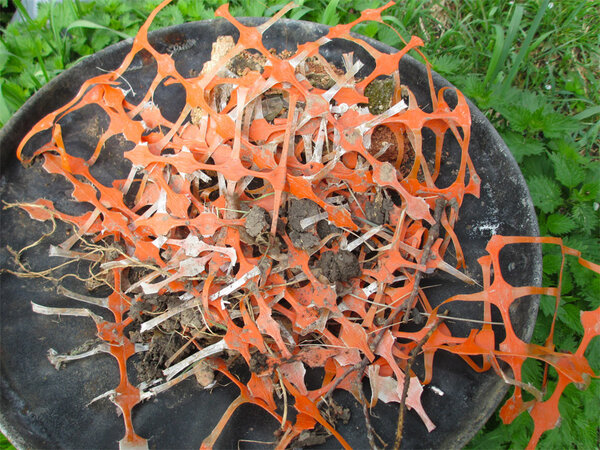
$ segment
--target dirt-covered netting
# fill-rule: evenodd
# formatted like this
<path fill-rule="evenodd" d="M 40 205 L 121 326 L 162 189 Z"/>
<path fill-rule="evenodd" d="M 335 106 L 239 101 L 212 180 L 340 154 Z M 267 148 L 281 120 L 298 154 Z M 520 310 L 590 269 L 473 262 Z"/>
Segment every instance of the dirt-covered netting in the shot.
<path fill-rule="evenodd" d="M 73 183 L 73 199 L 93 206 L 91 211 L 79 217 L 59 212 L 47 198 L 21 205 L 35 220 L 60 220 L 74 225 L 74 235 L 52 251 L 54 255 L 93 261 L 94 278 L 113 287 L 109 298 L 92 298 L 61 288 L 62 294 L 111 309 L 116 320 L 108 323 L 85 308 L 51 308 L 33 304 L 36 313 L 90 315 L 96 322 L 101 343 L 84 355 L 107 350 L 119 361 L 122 382 L 107 394 L 123 411 L 127 445 L 146 444 L 133 430 L 132 407 L 193 375 L 204 388 L 213 387 L 218 371 L 238 386 L 240 393 L 202 447 L 212 447 L 238 405 L 248 402 L 264 408 L 281 422 L 280 449 L 289 445 L 304 431 L 321 426 L 348 447 L 320 408 L 335 388 L 348 390 L 365 406 L 379 401 L 400 403 L 399 440 L 404 407 L 415 410 L 430 431 L 435 427 L 419 401 L 423 386 L 431 380 L 436 350 L 457 353 L 478 372 L 492 368 L 516 389 L 501 414 L 508 421 L 527 409 L 536 423 L 531 445 L 559 420 L 558 399 L 568 383 L 586 384 L 594 374 L 583 355 L 587 345 L 600 331 L 600 310 L 581 313 L 585 336 L 576 354 L 555 353 L 551 335 L 544 347 L 523 342 L 512 328 L 509 310 L 515 300 L 536 293 L 560 297 L 560 288 L 513 287 L 502 278 L 499 256 L 503 246 L 521 243 L 558 244 L 564 255 L 580 255 L 554 238 L 492 237 L 480 262 L 484 276 L 480 293 L 451 297 L 445 302 L 470 301 L 484 303 L 481 325 L 467 337 L 453 337 L 443 318 L 444 303 L 433 309 L 420 282 L 423 275 L 440 269 L 471 285 L 475 282 L 460 270 L 465 262 L 454 228 L 465 195 L 479 196 L 479 180 L 468 153 L 471 117 L 465 97 L 458 91 L 453 108 L 445 101 L 445 89 L 435 92 L 429 70 L 430 113 L 420 108 L 412 92 L 400 82 L 399 59 L 423 44 L 415 37 L 396 53 L 385 54 L 349 34 L 353 26 L 364 21 L 381 21 L 382 8 L 364 11 L 356 22 L 332 27 L 325 37 L 299 45 L 296 51 L 278 53 L 263 46 L 262 34 L 291 8 L 290 4 L 259 27 L 246 27 L 232 17 L 226 5 L 216 11 L 240 32 L 237 40 L 225 35 L 213 43 L 211 59 L 190 79 L 179 74 L 170 55 L 158 52 L 147 40 L 148 27 L 166 1 L 153 12 L 134 39 L 132 48 L 116 71 L 88 79 L 74 99 L 36 124 L 21 144 L 17 155 L 26 165 L 40 157 L 47 172 L 61 175 Z M 60 120 L 93 104 L 110 118 L 90 158 L 84 159 L 62 141 Z M 132 144 L 122 156 L 132 164 L 129 176 L 106 187 L 89 172 L 117 136 Z M 544 401 L 542 391 L 521 383 L 521 366 L 530 357 L 555 367 L 560 380 L 553 394 Z M 318 49 L 334 38 L 356 43 L 375 60 L 375 69 L 366 76 L 358 76 L 363 64 L 350 53 L 343 56 L 343 68 L 329 64 Z M 156 75 L 140 102 L 132 103 L 124 73 L 138 56 L 156 63 Z M 171 122 L 153 101 L 156 88 L 175 84 L 185 90 L 185 106 Z M 444 160 L 444 140 L 454 139 L 461 150 L 451 183 L 436 185 Z M 137 387 L 128 380 L 125 362 L 136 352 L 141 352 Z M 325 369 L 320 388 L 309 389 L 304 382 L 307 368 Z M 497 345 L 492 323 L 492 304 L 500 311 L 506 337 Z M 424 157 L 423 129 L 435 135 L 435 154 Z M 48 143 L 32 151 L 26 149 L 31 137 L 50 131 Z M 424 354 L 425 376 L 421 381 L 410 368 L 417 354 Z M 250 378 L 244 383 L 232 368 L 243 361 Z M 365 400 L 360 380 L 368 376 L 372 397 Z M 50 354 L 56 364 L 83 356 Z M 402 325 L 421 321 L 422 326 L 410 333 Z M 534 393 L 534 400 L 523 402 L 522 388 Z M 598 273 L 598 265 L 579 259 L 580 263 Z M 451 248 L 453 265 L 443 258 Z"/>

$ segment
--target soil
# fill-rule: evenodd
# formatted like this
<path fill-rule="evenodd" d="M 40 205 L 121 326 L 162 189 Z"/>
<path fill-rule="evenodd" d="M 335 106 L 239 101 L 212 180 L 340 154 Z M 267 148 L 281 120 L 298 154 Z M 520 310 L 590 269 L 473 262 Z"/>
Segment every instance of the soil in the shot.
<path fill-rule="evenodd" d="M 360 266 L 357 257 L 351 252 L 344 250 L 340 250 L 339 252 L 329 251 L 322 253 L 321 257 L 318 262 L 317 266 L 325 277 L 332 283 L 339 281 L 346 282 L 352 278 L 357 277 L 361 274 Z"/>
<path fill-rule="evenodd" d="M 280 58 L 283 59 L 288 59 L 292 57 L 295 53 L 289 50 L 285 49 L 279 53 L 275 48 L 271 48 L 269 51 L 271 54 L 276 55 Z"/>
<path fill-rule="evenodd" d="M 316 229 L 315 224 L 303 229 L 300 223 L 303 219 L 317 215 L 324 211 L 315 203 L 308 199 L 291 199 L 288 204 L 288 234 L 294 246 L 301 249 L 309 249 L 318 246 L 320 242 L 319 236 L 315 234 Z"/>
<path fill-rule="evenodd" d="M 365 204 L 365 214 L 367 219 L 377 225 L 381 225 L 389 221 L 389 214 L 392 209 L 394 205 L 391 199 L 385 198 L 382 194 L 380 190 L 373 201 L 367 201 Z"/>
<path fill-rule="evenodd" d="M 300 223 L 303 219 L 314 216 L 324 211 L 314 202 L 308 199 L 291 199 L 288 203 L 288 226 L 295 231 L 302 232 L 306 231 L 302 227 Z M 309 226 L 306 230 L 310 230 Z"/>
<path fill-rule="evenodd" d="M 269 225 L 271 219 L 267 211 L 260 207 L 254 206 L 246 216 L 245 229 L 248 234 L 252 237 L 255 238 L 265 231 L 266 231 Z"/>
<path fill-rule="evenodd" d="M 271 123 L 277 117 L 281 116 L 287 112 L 288 103 L 281 94 L 277 94 L 273 95 L 265 95 L 262 100 L 262 110 L 264 118 Z"/>
<path fill-rule="evenodd" d="M 328 422 L 332 424 L 336 424 L 340 421 L 344 424 L 348 423 L 351 417 L 350 409 L 340 405 L 330 398 L 327 403 L 323 402 L 320 405 L 320 410 L 323 416 Z"/>
<path fill-rule="evenodd" d="M 204 388 L 208 388 L 214 383 L 215 379 L 215 373 L 213 368 L 210 363 L 205 360 L 200 360 L 194 367 L 194 374 L 199 385 Z"/>
<path fill-rule="evenodd" d="M 204 326 L 203 320 L 200 315 L 195 308 L 184 310 L 179 316 L 180 323 L 183 329 L 186 327 L 192 329 L 201 330 Z"/>
<path fill-rule="evenodd" d="M 248 50 L 244 50 L 229 61 L 228 66 L 229 69 L 238 76 L 242 76 L 251 71 L 263 72 L 265 63 L 267 62 L 267 58 L 258 52 L 252 52 Z"/>
<path fill-rule="evenodd" d="M 398 157 L 398 146 L 397 139 L 391 129 L 384 125 L 380 125 L 375 128 L 371 136 L 371 145 L 368 151 L 380 161 L 395 164 Z M 385 145 L 387 148 L 383 154 L 379 154 Z"/>
<path fill-rule="evenodd" d="M 291 449 L 299 449 L 307 447 L 311 447 L 316 445 L 320 445 L 326 443 L 328 436 L 329 438 L 330 433 L 324 429 L 321 425 L 312 430 L 306 430 L 301 432 L 297 439 L 291 445 Z"/>
<path fill-rule="evenodd" d="M 249 368 L 252 373 L 259 374 L 263 372 L 268 369 L 268 359 L 266 355 L 259 352 L 254 352 L 251 356 Z"/>
<path fill-rule="evenodd" d="M 319 238 L 322 239 L 331 234 L 337 233 L 341 232 L 340 228 L 339 228 L 325 220 L 322 220 L 318 222 L 316 227 Z"/>
<path fill-rule="evenodd" d="M 310 249 L 316 247 L 321 243 L 318 237 L 311 233 L 303 232 L 298 232 L 292 229 L 288 234 L 294 246 L 299 249 Z"/>
<path fill-rule="evenodd" d="M 155 332 L 151 339 L 148 351 L 144 352 L 143 357 L 139 362 L 135 362 L 133 366 L 137 369 L 138 382 L 148 382 L 162 377 L 162 372 L 165 362 L 182 347 L 185 342 L 178 335 L 174 333 L 170 335 L 159 332 Z M 174 362 L 176 362 L 186 357 L 190 354 L 190 350 L 186 349 Z"/>
<path fill-rule="evenodd" d="M 405 135 L 404 140 L 404 149 L 402 161 L 400 165 L 399 170 L 401 178 L 408 176 L 414 164 L 415 158 L 415 153 L 409 140 Z"/>
<path fill-rule="evenodd" d="M 372 81 L 365 89 L 365 96 L 369 98 L 368 108 L 372 115 L 377 115 L 381 114 L 392 106 L 392 102 L 394 91 L 394 81 L 392 77 L 386 77 L 384 78 L 378 78 Z"/>
<path fill-rule="evenodd" d="M 320 89 L 327 90 L 335 85 L 335 81 L 327 72 L 324 66 L 317 57 L 311 57 L 306 59 L 306 77 L 313 87 Z M 332 66 L 335 73 L 339 75 L 343 75 L 344 71 L 338 68 Z"/>

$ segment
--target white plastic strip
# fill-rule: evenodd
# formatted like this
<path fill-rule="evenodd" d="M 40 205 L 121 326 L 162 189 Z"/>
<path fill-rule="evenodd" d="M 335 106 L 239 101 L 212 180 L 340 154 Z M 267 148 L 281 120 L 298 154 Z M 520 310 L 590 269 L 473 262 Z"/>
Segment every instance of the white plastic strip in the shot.
<path fill-rule="evenodd" d="M 191 365 L 207 357 L 220 353 L 228 348 L 225 340 L 221 340 L 214 344 L 208 346 L 196 353 L 188 357 L 176 364 L 162 371 L 168 381 L 171 378 Z"/>

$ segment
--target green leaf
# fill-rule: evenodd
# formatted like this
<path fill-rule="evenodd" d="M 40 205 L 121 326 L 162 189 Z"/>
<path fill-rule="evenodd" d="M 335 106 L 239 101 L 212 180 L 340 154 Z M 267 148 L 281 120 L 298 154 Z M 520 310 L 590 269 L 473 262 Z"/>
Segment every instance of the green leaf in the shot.
<path fill-rule="evenodd" d="M 554 315 L 555 307 L 555 303 L 556 299 L 552 296 L 542 295 L 540 299 L 540 310 L 544 315 L 548 317 L 552 317 Z"/>
<path fill-rule="evenodd" d="M 574 200 L 580 202 L 592 201 L 598 198 L 600 194 L 600 177 L 592 182 L 583 184 L 579 190 L 573 191 L 572 195 Z"/>
<path fill-rule="evenodd" d="M 570 271 L 566 270 L 563 272 L 561 290 L 561 295 L 565 296 L 571 293 L 574 287 L 573 278 Z"/>
<path fill-rule="evenodd" d="M 528 90 L 524 90 L 518 89 L 519 95 L 514 97 L 515 105 L 524 109 L 532 113 L 534 113 L 548 107 L 547 99 L 541 95 L 535 92 Z"/>
<path fill-rule="evenodd" d="M 533 358 L 527 358 L 523 364 L 522 369 L 522 379 L 525 383 L 529 383 L 535 386 L 540 386 L 542 382 L 542 377 L 543 371 L 541 362 Z"/>
<path fill-rule="evenodd" d="M 600 105 L 599 105 L 588 108 L 574 116 L 574 119 L 579 120 L 583 120 L 595 115 L 600 115 Z"/>
<path fill-rule="evenodd" d="M 585 173 L 584 168 L 579 165 L 576 161 L 571 161 L 561 154 L 555 153 L 550 153 L 549 157 L 553 163 L 556 177 L 563 185 L 569 188 L 572 188 L 583 182 L 585 178 Z"/>
<path fill-rule="evenodd" d="M 544 273 L 551 275 L 556 274 L 560 271 L 561 263 L 562 259 L 560 255 L 553 254 L 549 255 L 543 255 L 543 269 Z"/>
<path fill-rule="evenodd" d="M 124 33 L 118 31 L 111 28 L 106 27 L 90 21 L 88 20 L 81 19 L 75 21 L 68 26 L 66 30 L 69 31 L 76 28 L 99 29 L 108 31 L 113 33 L 124 39 L 130 38 L 130 36 Z"/>
<path fill-rule="evenodd" d="M 599 222 L 598 216 L 594 210 L 593 206 L 587 203 L 579 203 L 572 207 L 572 216 L 574 220 L 580 227 L 582 232 L 589 235 L 599 226 L 598 220 Z"/>
<path fill-rule="evenodd" d="M 524 11 L 524 6 L 520 4 L 516 4 L 511 19 L 504 43 L 503 44 L 502 51 L 496 68 L 490 79 L 491 82 L 502 69 L 506 62 L 513 45 L 514 41 L 519 30 Z"/>
<path fill-rule="evenodd" d="M 574 352 L 577 348 L 578 344 L 578 337 L 576 333 L 571 329 L 567 326 L 562 325 L 555 330 L 554 341 L 558 351 Z"/>
<path fill-rule="evenodd" d="M 258 1 L 250 1 L 245 4 L 246 10 L 247 11 L 246 15 L 253 17 L 262 17 L 264 13 L 266 8 L 266 4 L 262 2 Z"/>
<path fill-rule="evenodd" d="M 484 81 L 487 84 L 495 78 L 501 68 L 500 64 L 499 64 L 504 44 L 504 32 L 502 28 L 499 24 L 494 24 L 495 34 L 494 47 L 491 59 L 490 60 Z"/>
<path fill-rule="evenodd" d="M 331 26 L 337 25 L 339 22 L 339 17 L 336 12 L 338 6 L 339 0 L 330 0 L 321 17 L 320 20 L 321 23 Z"/>
<path fill-rule="evenodd" d="M 575 284 L 579 287 L 587 291 L 594 296 L 600 293 L 600 276 L 591 270 L 582 266 L 571 257 L 568 261 L 568 268 L 573 277 Z"/>
<path fill-rule="evenodd" d="M 541 141 L 527 138 L 518 133 L 508 131 L 501 134 L 503 138 L 517 162 L 521 162 L 525 156 L 538 155 L 544 153 L 545 149 L 544 145 Z"/>
<path fill-rule="evenodd" d="M 305 6 L 295 7 L 291 12 L 290 17 L 290 19 L 297 20 L 301 20 L 304 16 L 314 10 L 312 8 Z"/>
<path fill-rule="evenodd" d="M 9 107 L 4 97 L 2 88 L 5 81 L 6 80 L 0 79 L 0 126 L 4 126 L 5 123 L 11 118 L 12 112 Z"/>
<path fill-rule="evenodd" d="M 594 371 L 597 373 L 600 371 L 600 336 L 595 336 L 591 341 L 588 346 L 586 350 L 585 355 Z M 592 411 L 592 412 L 596 414 L 600 413 L 600 402 L 595 401 L 593 405 L 588 406 Z"/>
<path fill-rule="evenodd" d="M 3 41 L 0 41 L 0 72 L 4 69 L 10 55 L 10 53 L 7 49 Z"/>
<path fill-rule="evenodd" d="M 545 213 L 550 213 L 555 211 L 562 203 L 560 187 L 558 184 L 549 178 L 544 176 L 533 176 L 528 180 L 528 184 L 532 199 L 535 206 Z"/>
<path fill-rule="evenodd" d="M 597 235 L 593 237 L 580 234 L 571 234 L 564 237 L 564 244 L 569 247 L 578 250 L 582 253 L 582 257 L 586 259 L 594 259 L 597 263 L 598 255 L 597 249 L 599 244 Z"/>
<path fill-rule="evenodd" d="M 559 138 L 568 133 L 572 133 L 578 131 L 582 125 L 578 121 L 572 118 L 556 112 L 552 112 L 544 111 L 541 122 L 541 128 L 546 138 Z"/>
<path fill-rule="evenodd" d="M 486 87 L 483 82 L 483 78 L 478 74 L 469 74 L 460 78 L 457 82 L 458 87 L 480 107 L 483 111 L 491 107 L 492 101 L 493 91 Z"/>
<path fill-rule="evenodd" d="M 464 65 L 464 61 L 451 55 L 443 54 L 438 56 L 431 59 L 432 65 L 434 70 L 439 73 L 445 75 L 451 75 L 457 73 L 462 66 Z"/>
<path fill-rule="evenodd" d="M 580 319 L 580 309 L 576 306 L 572 304 L 560 304 L 558 312 L 558 319 L 572 330 L 578 333 L 583 333 L 583 328 Z"/>
<path fill-rule="evenodd" d="M 585 165 L 589 163 L 589 158 L 581 154 L 572 138 L 567 134 L 558 139 L 554 139 L 549 142 L 548 145 L 549 148 L 554 151 L 561 154 L 570 160 L 576 161 L 580 164 L 584 164 Z"/>
<path fill-rule="evenodd" d="M 546 224 L 548 231 L 553 234 L 558 235 L 567 233 L 571 231 L 576 228 L 576 224 L 572 219 L 566 216 L 559 214 L 551 214 L 547 219 Z"/>
<path fill-rule="evenodd" d="M 543 0 L 540 5 L 539 9 L 528 31 L 524 41 L 522 42 L 518 53 L 514 61 L 510 71 L 503 83 L 503 88 L 506 88 L 511 85 L 525 58 L 531 49 L 530 48 L 531 43 L 540 24 L 542 18 L 548 6 L 549 0 Z"/>

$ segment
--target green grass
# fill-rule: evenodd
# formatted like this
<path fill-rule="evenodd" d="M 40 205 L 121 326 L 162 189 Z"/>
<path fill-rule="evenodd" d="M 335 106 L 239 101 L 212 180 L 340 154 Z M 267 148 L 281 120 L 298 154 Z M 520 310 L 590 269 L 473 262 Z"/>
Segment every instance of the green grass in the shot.
<path fill-rule="evenodd" d="M 567 244 L 582 251 L 584 257 L 597 261 L 599 246 L 600 165 L 599 161 L 600 103 L 600 22 L 597 17 L 599 2 L 581 0 L 501 2 L 490 0 L 444 0 L 440 1 L 404 0 L 384 13 L 388 21 L 405 39 L 414 33 L 426 42 L 425 52 L 436 70 L 460 88 L 480 107 L 509 145 L 529 185 L 538 216 L 542 235 L 561 236 Z M 24 101 L 50 79 L 82 58 L 134 33 L 158 1 L 122 2 L 118 0 L 72 1 L 42 7 L 38 19 L 4 27 L 0 44 L 0 124 L 5 123 Z M 563 419 L 560 427 L 545 434 L 539 448 L 599 448 L 600 384 L 596 379 L 585 392 L 569 387 L 560 403 Z M 574 351 L 582 333 L 577 311 L 598 308 L 600 304 L 600 284 L 598 278 L 570 261 L 566 267 L 555 341 L 559 350 Z M 384 4 L 377 0 L 297 0 L 298 7 L 288 17 L 332 24 L 355 19 L 361 10 Z M 470 444 L 470 448 L 525 447 L 532 430 L 532 420 L 524 414 L 510 425 L 502 425 L 497 412 Z M 170 5 L 158 17 L 152 28 L 210 18 L 222 1 L 181 0 Z M 268 4 L 236 0 L 231 3 L 231 12 L 238 16 L 271 15 L 286 2 Z M 356 31 L 396 46 L 401 44 L 396 34 L 387 27 L 371 23 L 357 26 Z M 553 310 L 547 299 L 542 299 L 539 319 L 534 334 L 534 342 L 543 343 L 550 326 Z M 555 284 L 560 262 L 556 249 L 547 249 L 544 258 L 544 284 Z M 596 371 L 600 370 L 600 340 L 597 336 L 586 353 Z M 526 381 L 539 381 L 539 369 L 534 362 L 525 368 Z M 557 379 L 551 372 L 550 385 Z"/>

